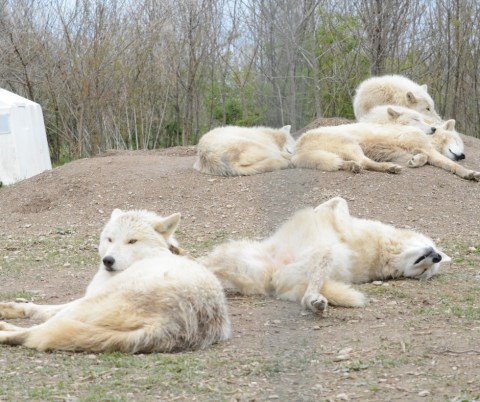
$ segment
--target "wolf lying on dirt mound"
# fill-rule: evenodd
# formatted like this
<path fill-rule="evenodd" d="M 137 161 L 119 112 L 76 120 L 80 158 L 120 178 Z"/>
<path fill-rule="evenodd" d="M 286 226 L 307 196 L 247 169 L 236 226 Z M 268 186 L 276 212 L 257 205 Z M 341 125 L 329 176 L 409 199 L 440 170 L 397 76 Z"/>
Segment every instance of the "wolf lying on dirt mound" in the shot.
<path fill-rule="evenodd" d="M 215 342 L 229 338 L 231 330 L 223 288 L 217 278 L 203 266 L 185 257 L 173 254 L 177 245 L 173 235 L 180 219 L 180 213 L 164 218 L 148 211 L 126 211 L 114 210 L 101 235 L 99 250 L 101 261 L 100 268 L 87 289 L 85 296 L 68 304 L 51 306 L 28 303 L 0 303 L 0 317 L 5 319 L 22 318 L 41 319 L 44 323 L 28 328 L 22 328 L 0 321 L 0 343 L 12 345 L 22 345 L 40 350 L 57 349 L 61 350 L 101 352 L 116 351 L 132 353 L 167 352 L 204 348 Z"/>
<path fill-rule="evenodd" d="M 220 278 L 229 282 L 244 294 L 259 294 L 272 295 L 281 299 L 300 302 L 303 307 L 315 312 L 324 310 L 328 304 L 349 307 L 360 307 L 366 304 L 366 297 L 360 292 L 352 288 L 348 284 L 403 277 L 427 279 L 436 274 L 440 267 L 440 263 L 450 261 L 449 257 L 439 250 L 430 238 L 409 230 L 401 230 L 377 221 L 355 218 L 350 215 L 347 203 L 343 198 L 336 197 L 314 208 L 307 208 L 296 213 L 271 236 L 261 241 L 245 240 L 227 242 L 218 246 L 199 261 Z"/>
<path fill-rule="evenodd" d="M 422 114 L 412 109 L 394 105 L 383 105 L 381 106 L 377 106 L 373 108 L 359 119 L 359 122 L 381 124 L 392 124 L 415 127 L 421 130 L 428 135 L 432 134 L 436 131 L 436 127 L 426 122 Z"/>
<path fill-rule="evenodd" d="M 292 161 L 294 166 L 328 171 L 343 170 L 358 172 L 364 169 L 392 173 L 399 173 L 402 168 L 398 163 L 407 165 L 411 167 L 420 167 L 426 164 L 439 167 L 467 180 L 480 180 L 480 172 L 467 169 L 452 160 L 465 159 L 463 142 L 458 134 L 454 130 L 455 120 L 449 120 L 437 128 L 434 134 L 426 135 L 419 129 L 407 126 L 360 123 L 331 127 L 324 127 L 306 132 L 297 140 Z"/>
<path fill-rule="evenodd" d="M 288 168 L 292 166 L 290 162 L 294 141 L 290 134 L 290 126 L 285 126 L 280 129 L 264 127 L 248 127 L 226 126 L 213 129 L 202 136 L 197 147 L 197 159 L 193 167 L 201 172 L 214 175 L 227 176 L 250 175 Z"/>
<path fill-rule="evenodd" d="M 403 106 L 415 110 L 429 118 L 429 123 L 441 123 L 442 120 L 435 110 L 434 102 L 427 90 L 427 85 L 419 85 L 413 81 L 403 76 L 397 75 L 386 75 L 382 76 L 372 77 L 362 82 L 357 88 L 353 100 L 353 106 L 356 119 L 360 121 L 363 116 L 370 111 L 373 107 L 383 105 L 394 105 Z"/>

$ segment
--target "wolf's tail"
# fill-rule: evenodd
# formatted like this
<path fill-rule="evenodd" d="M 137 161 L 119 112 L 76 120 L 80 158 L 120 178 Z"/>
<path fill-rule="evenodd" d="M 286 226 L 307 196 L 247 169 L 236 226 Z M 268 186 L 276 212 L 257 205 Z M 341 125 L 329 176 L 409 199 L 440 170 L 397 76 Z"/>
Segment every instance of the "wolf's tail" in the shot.
<path fill-rule="evenodd" d="M 350 285 L 340 282 L 335 281 L 330 279 L 326 279 L 324 283 L 321 290 L 321 294 L 326 297 L 329 303 L 333 305 L 345 307 L 364 307 L 367 303 L 367 299 L 365 295 L 361 292 L 352 288 Z"/>

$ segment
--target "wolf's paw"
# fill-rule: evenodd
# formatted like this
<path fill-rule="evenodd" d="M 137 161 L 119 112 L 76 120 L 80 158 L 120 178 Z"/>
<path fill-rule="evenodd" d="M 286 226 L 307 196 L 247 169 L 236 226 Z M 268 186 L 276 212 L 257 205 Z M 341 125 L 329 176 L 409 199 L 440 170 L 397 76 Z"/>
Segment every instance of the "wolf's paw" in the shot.
<path fill-rule="evenodd" d="M 469 180 L 480 181 L 480 172 L 470 171 L 464 178 Z"/>
<path fill-rule="evenodd" d="M 301 303 L 303 307 L 310 310 L 314 312 L 318 312 L 325 313 L 326 310 L 328 305 L 328 301 L 323 295 L 319 294 L 310 294 L 304 296 Z"/>
<path fill-rule="evenodd" d="M 424 166 L 428 161 L 428 157 L 426 154 L 420 153 L 415 155 L 414 155 L 410 161 L 408 163 L 408 167 L 413 168 Z"/>
<path fill-rule="evenodd" d="M 389 167 L 388 167 L 387 171 L 388 173 L 397 174 L 401 172 L 402 168 L 400 165 L 393 165 Z"/>
<path fill-rule="evenodd" d="M 19 303 L 13 302 L 3 302 L 1 303 L 0 304 L 0 319 L 1 319 L 24 318 L 25 316 L 23 309 L 21 309 L 16 305 Z"/>
<path fill-rule="evenodd" d="M 345 161 L 343 165 L 343 169 L 346 170 L 347 170 L 353 173 L 358 173 L 362 171 L 362 168 L 357 162 L 353 161 Z"/>

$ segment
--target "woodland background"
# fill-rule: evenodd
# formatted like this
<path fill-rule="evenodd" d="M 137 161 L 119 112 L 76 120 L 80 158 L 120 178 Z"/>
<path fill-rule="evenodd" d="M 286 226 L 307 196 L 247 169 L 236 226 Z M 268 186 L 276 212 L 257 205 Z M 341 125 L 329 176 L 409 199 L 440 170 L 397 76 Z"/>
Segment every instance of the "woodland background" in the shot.
<path fill-rule="evenodd" d="M 87 0 L 0 0 L 0 86 L 40 103 L 43 109 L 52 159 L 56 164 L 80 157 L 92 156 L 107 149 L 148 149 L 196 143 L 201 135 L 212 127 L 224 124 L 281 126 L 291 123 L 293 132 L 318 117 L 353 117 L 351 99 L 358 84 L 371 75 L 399 73 L 427 86 L 441 116 L 457 119 L 457 130 L 479 138 L 480 108 L 480 2 L 476 0 Z"/>

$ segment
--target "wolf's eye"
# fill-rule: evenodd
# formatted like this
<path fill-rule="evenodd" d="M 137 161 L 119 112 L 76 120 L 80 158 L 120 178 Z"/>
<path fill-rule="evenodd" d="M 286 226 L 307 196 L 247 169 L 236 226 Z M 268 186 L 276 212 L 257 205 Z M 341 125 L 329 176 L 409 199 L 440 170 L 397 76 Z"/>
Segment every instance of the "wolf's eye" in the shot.
<path fill-rule="evenodd" d="M 415 265 L 422 261 L 426 258 L 426 256 L 422 256 L 418 258 L 414 263 L 414 265 Z"/>
<path fill-rule="evenodd" d="M 112 238 L 108 237 L 107 240 L 110 244 L 112 242 Z"/>
<path fill-rule="evenodd" d="M 425 109 L 428 111 L 430 111 L 430 108 L 428 107 Z"/>
<path fill-rule="evenodd" d="M 128 241 L 128 244 L 135 244 L 137 241 L 137 239 L 132 239 Z"/>

